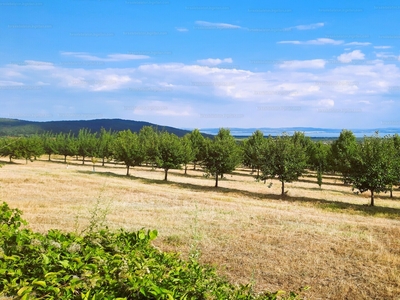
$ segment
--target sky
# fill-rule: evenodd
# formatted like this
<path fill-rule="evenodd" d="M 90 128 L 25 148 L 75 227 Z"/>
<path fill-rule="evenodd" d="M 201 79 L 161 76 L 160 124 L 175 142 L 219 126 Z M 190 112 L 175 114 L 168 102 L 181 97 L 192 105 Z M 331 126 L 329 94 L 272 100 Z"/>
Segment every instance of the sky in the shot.
<path fill-rule="evenodd" d="M 253 128 L 269 127 L 372 128 L 400 127 L 400 30 L 400 3 L 396 1 L 250 1 L 94 0 L 0 0 L 0 117 L 36 121 L 69 120 L 85 120 L 107 118 L 116 118 L 149 122 L 182 128 L 209 128 L 230 127 Z"/>

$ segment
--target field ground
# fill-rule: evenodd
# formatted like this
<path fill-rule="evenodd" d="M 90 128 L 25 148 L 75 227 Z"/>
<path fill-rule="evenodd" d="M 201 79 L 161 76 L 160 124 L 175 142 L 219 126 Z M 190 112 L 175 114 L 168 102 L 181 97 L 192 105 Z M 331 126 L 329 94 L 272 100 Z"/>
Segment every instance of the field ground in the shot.
<path fill-rule="evenodd" d="M 163 171 L 142 167 L 132 168 L 130 177 L 125 177 L 126 169 L 121 165 L 108 164 L 104 167 L 97 166 L 94 173 L 90 161 L 84 165 L 72 159 L 68 168 L 60 161 L 48 162 L 44 159 L 26 164 L 22 159 L 9 164 L 3 159 L 4 166 L 0 170 L 0 201 L 5 201 L 13 208 L 19 208 L 33 230 L 43 232 L 53 228 L 78 232 L 86 228 L 95 207 L 99 214 L 107 209 L 107 223 L 110 228 L 137 230 L 143 227 L 159 230 L 159 237 L 154 244 L 162 250 L 180 252 L 183 258 L 187 259 L 190 249 L 197 248 L 201 254 L 201 261 L 215 265 L 219 272 L 235 283 L 254 283 L 256 290 L 296 290 L 301 287 L 310 286 L 310 290 L 305 294 L 308 299 L 400 299 L 400 191 L 395 190 L 393 200 L 386 194 L 377 195 L 375 208 L 368 207 L 369 194 L 356 195 L 335 176 L 326 176 L 321 190 L 317 185 L 315 177 L 305 176 L 298 182 L 286 184 L 287 196 L 281 197 L 279 181 L 256 182 L 248 170 L 238 170 L 219 182 L 220 188 L 214 188 L 214 179 L 205 178 L 202 171 L 188 169 L 188 176 L 183 175 L 183 170 L 170 170 L 167 183 L 163 181 Z"/>

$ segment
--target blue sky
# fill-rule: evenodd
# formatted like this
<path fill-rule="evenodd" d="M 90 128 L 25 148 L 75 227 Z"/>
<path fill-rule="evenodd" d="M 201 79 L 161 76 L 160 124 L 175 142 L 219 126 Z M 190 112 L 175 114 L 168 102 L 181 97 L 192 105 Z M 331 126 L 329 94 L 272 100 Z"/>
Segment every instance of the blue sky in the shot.
<path fill-rule="evenodd" d="M 299 126 L 331 128 L 373 128 L 400 127 L 400 59 L 400 5 L 394 1 L 366 1 L 350 3 L 346 1 L 232 1 L 96 0 L 42 1 L 30 0 L 0 1 L 0 89 L 1 117 L 38 121 L 116 118 L 145 121 L 183 128 L 232 127 L 286 127 Z"/>

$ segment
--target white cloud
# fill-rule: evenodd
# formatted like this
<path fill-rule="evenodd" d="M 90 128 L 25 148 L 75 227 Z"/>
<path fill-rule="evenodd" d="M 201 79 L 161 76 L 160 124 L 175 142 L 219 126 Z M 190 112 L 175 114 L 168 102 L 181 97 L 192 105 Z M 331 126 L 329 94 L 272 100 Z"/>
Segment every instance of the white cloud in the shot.
<path fill-rule="evenodd" d="M 364 60 L 365 54 L 364 54 L 359 50 L 355 50 L 353 51 L 348 53 L 344 53 L 342 54 L 338 57 L 338 61 L 342 62 L 343 63 L 348 63 L 354 60 Z"/>
<path fill-rule="evenodd" d="M 132 60 L 145 59 L 149 58 L 149 56 L 143 55 L 125 54 L 111 54 L 106 56 L 109 58 L 105 59 L 105 61 L 121 61 Z"/>
<path fill-rule="evenodd" d="M 207 58 L 209 59 L 197 60 L 198 64 L 210 66 L 214 66 L 218 65 L 222 63 L 231 63 L 234 61 L 230 58 L 221 59 L 217 59 Z"/>
<path fill-rule="evenodd" d="M 240 29 L 241 27 L 241 26 L 225 23 L 215 23 L 203 21 L 196 21 L 195 24 L 202 27 L 206 28 L 215 29 Z"/>
<path fill-rule="evenodd" d="M 360 122 L 368 126 L 365 120 L 383 120 L 388 117 L 379 111 L 384 110 L 387 115 L 387 108 L 382 107 L 381 100 L 398 93 L 392 88 L 399 85 L 400 70 L 397 65 L 378 61 L 365 64 L 338 64 L 328 68 L 323 68 L 325 60 L 314 59 L 306 61 L 295 60 L 285 62 L 270 71 L 259 72 L 237 69 L 212 68 L 198 64 L 188 65 L 182 63 L 148 64 L 137 67 L 102 68 L 90 69 L 68 67 L 58 65 L 37 69 L 24 65 L 7 65 L 0 68 L 0 86 L 25 85 L 29 87 L 47 83 L 38 90 L 26 96 L 27 91 L 11 87 L 13 100 L 8 102 L 5 112 L 20 111 L 27 107 L 26 112 L 33 113 L 43 108 L 48 109 L 49 114 L 57 112 L 55 105 L 71 106 L 71 93 L 74 97 L 74 103 L 80 103 L 76 114 L 92 112 L 101 113 L 105 117 L 120 117 L 136 119 L 142 116 L 147 121 L 175 126 L 219 126 L 244 126 L 257 123 L 262 118 L 266 118 L 277 127 L 304 124 L 337 126 L 346 126 Z M 368 101 L 369 105 L 362 106 L 363 114 L 357 114 L 354 109 L 360 106 L 359 101 Z M 6 77 L 11 71 L 23 74 L 21 78 Z M 44 95 L 56 95 L 57 100 L 56 104 L 47 99 Z M 199 118 L 199 114 L 208 114 L 212 116 L 223 116 L 219 118 Z M 143 106 L 125 111 L 123 107 L 133 107 L 139 105 Z M 397 103 L 391 107 L 390 112 L 396 112 Z M 28 101 L 35 102 L 35 107 L 27 105 Z M 316 107 L 325 113 L 316 113 Z M 338 123 L 332 123 L 336 117 Z M 118 104 L 112 101 L 118 99 Z"/>
<path fill-rule="evenodd" d="M 321 59 L 315 59 L 313 60 L 297 60 L 285 61 L 281 64 L 279 66 L 280 69 L 320 69 L 324 68 L 326 63 L 325 60 Z"/>
<path fill-rule="evenodd" d="M 20 82 L 0 80 L 0 86 L 20 86 L 24 85 L 24 84 Z"/>
<path fill-rule="evenodd" d="M 368 46 L 372 44 L 368 42 L 349 42 L 351 43 L 347 43 L 344 45 L 355 46 Z"/>
<path fill-rule="evenodd" d="M 169 116 L 173 117 L 182 116 L 189 116 L 193 114 L 191 107 L 187 105 L 184 105 L 172 102 L 173 103 L 164 102 L 155 100 L 155 101 L 138 102 L 134 106 L 126 107 L 128 111 L 131 110 L 134 115 L 149 116 L 153 115 L 160 116 Z"/>
<path fill-rule="evenodd" d="M 377 52 L 379 53 L 375 53 L 376 57 L 383 60 L 398 61 L 400 61 L 400 56 L 396 55 L 386 52 Z"/>
<path fill-rule="evenodd" d="M 317 106 L 327 108 L 333 107 L 335 103 L 335 101 L 331 99 L 325 99 L 318 101 Z"/>
<path fill-rule="evenodd" d="M 375 49 L 386 49 L 393 48 L 391 46 L 374 46 Z"/>
<path fill-rule="evenodd" d="M 343 44 L 343 41 L 341 40 L 335 40 L 327 38 L 317 38 L 319 39 L 304 41 L 281 41 L 277 43 L 282 44 L 295 44 L 299 45 L 303 44 L 308 45 L 338 45 Z"/>
<path fill-rule="evenodd" d="M 299 30 L 310 30 L 319 28 L 324 26 L 324 23 L 312 23 L 314 24 L 303 25 L 299 25 L 291 27 L 289 28 L 291 28 Z"/>
<path fill-rule="evenodd" d="M 357 102 L 364 105 L 369 105 L 372 103 L 370 101 L 366 100 L 361 100 Z"/>
<path fill-rule="evenodd" d="M 186 28 L 180 27 L 176 27 L 175 29 L 180 32 L 187 32 L 190 31 Z"/>
<path fill-rule="evenodd" d="M 40 70 L 47 70 L 54 69 L 54 67 L 55 67 L 53 63 L 41 61 L 29 60 L 28 60 L 23 61 L 23 62 L 15 64 L 9 64 L 9 66 L 16 66 L 21 69 Z"/>
<path fill-rule="evenodd" d="M 62 55 L 67 56 L 71 56 L 85 60 L 92 61 L 113 62 L 123 61 L 134 60 L 146 59 L 150 57 L 145 55 L 125 54 L 111 54 L 107 55 L 107 58 L 102 58 L 83 52 L 61 52 Z"/>

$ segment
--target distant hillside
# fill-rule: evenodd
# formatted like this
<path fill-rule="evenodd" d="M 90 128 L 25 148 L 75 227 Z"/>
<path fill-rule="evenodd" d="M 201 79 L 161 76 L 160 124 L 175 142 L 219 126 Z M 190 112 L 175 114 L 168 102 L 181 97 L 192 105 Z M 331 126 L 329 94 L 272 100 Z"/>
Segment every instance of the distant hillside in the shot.
<path fill-rule="evenodd" d="M 54 133 L 67 133 L 71 131 L 72 133 L 77 134 L 81 128 L 87 128 L 94 132 L 99 132 L 102 127 L 107 130 L 118 131 L 130 129 L 133 132 L 138 132 L 143 126 L 153 126 L 161 130 L 176 134 L 178 136 L 182 136 L 190 132 L 190 131 L 167 126 L 163 126 L 141 121 L 137 121 L 117 119 L 100 119 L 90 120 L 68 121 L 55 121 L 41 122 L 27 121 L 14 119 L 0 118 L 0 136 L 15 136 L 28 135 L 50 131 Z M 208 134 L 202 134 L 206 136 L 212 136 Z"/>

